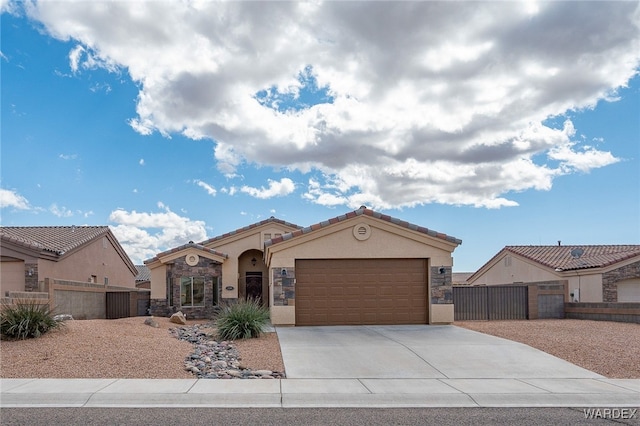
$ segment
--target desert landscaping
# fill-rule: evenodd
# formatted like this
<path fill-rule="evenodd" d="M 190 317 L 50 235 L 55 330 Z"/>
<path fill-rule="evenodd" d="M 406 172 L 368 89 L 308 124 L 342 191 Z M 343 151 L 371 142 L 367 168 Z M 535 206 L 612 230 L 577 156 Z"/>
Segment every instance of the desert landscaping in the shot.
<path fill-rule="evenodd" d="M 193 345 L 175 337 L 169 330 L 180 326 L 169 322 L 168 318 L 155 318 L 160 327 L 154 328 L 144 324 L 145 316 L 112 320 L 68 320 L 61 329 L 50 332 L 37 339 L 19 340 L 1 340 L 0 345 L 0 377 L 5 378 L 149 378 L 153 379 L 172 378 L 194 378 L 193 374 L 185 369 L 185 359 L 193 352 Z M 640 379 L 640 363 L 637 358 L 640 351 L 640 325 L 636 324 L 599 321 L 573 320 L 535 320 L 531 321 L 465 321 L 454 325 L 524 343 L 553 355 L 610 378 Z M 271 331 L 256 339 L 240 340 L 233 342 L 240 355 L 242 365 L 253 370 L 285 371 L 276 334 Z M 203 324 L 202 320 L 192 320 L 186 325 Z"/>

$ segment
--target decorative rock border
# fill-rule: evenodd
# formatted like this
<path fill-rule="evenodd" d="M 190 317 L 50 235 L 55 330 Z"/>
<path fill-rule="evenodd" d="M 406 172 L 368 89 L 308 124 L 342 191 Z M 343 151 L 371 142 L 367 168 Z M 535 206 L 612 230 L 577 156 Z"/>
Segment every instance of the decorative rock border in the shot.
<path fill-rule="evenodd" d="M 206 331 L 211 329 L 212 326 L 197 324 L 196 325 L 169 329 L 170 333 L 178 339 L 192 343 L 195 351 L 185 359 L 184 369 L 191 372 L 199 378 L 214 379 L 277 379 L 286 377 L 283 372 L 275 372 L 268 370 L 252 370 L 243 366 L 240 355 L 232 341 L 216 341 L 211 334 Z"/>

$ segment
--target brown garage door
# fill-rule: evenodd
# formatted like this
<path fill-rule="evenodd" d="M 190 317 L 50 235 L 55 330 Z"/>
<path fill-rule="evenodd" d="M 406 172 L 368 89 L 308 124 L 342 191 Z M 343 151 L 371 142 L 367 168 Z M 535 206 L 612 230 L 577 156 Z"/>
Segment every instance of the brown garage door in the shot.
<path fill-rule="evenodd" d="M 312 260 L 296 260 L 296 291 L 295 295 L 296 325 L 346 325 L 369 324 L 426 324 L 428 309 L 426 259 L 314 259 Z"/>

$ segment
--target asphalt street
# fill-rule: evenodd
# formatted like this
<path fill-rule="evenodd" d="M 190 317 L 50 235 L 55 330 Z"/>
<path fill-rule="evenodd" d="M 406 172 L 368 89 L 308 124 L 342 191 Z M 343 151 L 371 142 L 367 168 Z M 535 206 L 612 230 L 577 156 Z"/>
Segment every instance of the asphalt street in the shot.
<path fill-rule="evenodd" d="M 0 412 L 0 422 L 3 426 L 76 425 L 90 426 L 139 425 L 174 425 L 178 424 L 194 426 L 201 425 L 306 425 L 441 425 L 445 426 L 500 425 L 542 426 L 547 425 L 638 425 L 640 414 L 636 413 L 634 419 L 612 418 L 623 413 L 612 412 L 610 418 L 587 419 L 583 408 L 391 408 L 387 409 L 369 408 L 279 408 L 267 409 L 249 408 L 233 409 L 211 408 L 3 408 Z"/>

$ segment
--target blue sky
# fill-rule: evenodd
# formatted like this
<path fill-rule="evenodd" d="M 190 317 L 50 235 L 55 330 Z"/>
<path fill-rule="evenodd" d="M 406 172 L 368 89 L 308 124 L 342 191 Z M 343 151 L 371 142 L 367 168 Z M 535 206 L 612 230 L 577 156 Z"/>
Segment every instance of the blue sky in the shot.
<path fill-rule="evenodd" d="M 110 225 L 134 262 L 139 263 L 160 251 L 191 241 L 200 241 L 273 216 L 305 227 L 363 206 L 457 237 L 464 242 L 454 251 L 454 271 L 475 271 L 505 245 L 584 244 L 640 244 L 640 13 L 637 2 L 359 3 L 143 2 L 57 2 L 15 3 L 2 0 L 0 220 L 3 226 Z"/>

